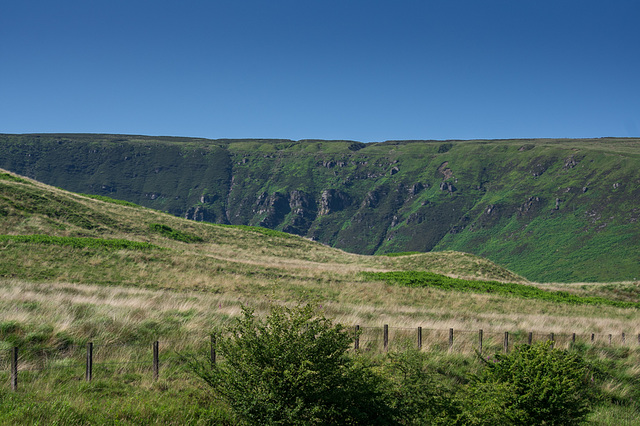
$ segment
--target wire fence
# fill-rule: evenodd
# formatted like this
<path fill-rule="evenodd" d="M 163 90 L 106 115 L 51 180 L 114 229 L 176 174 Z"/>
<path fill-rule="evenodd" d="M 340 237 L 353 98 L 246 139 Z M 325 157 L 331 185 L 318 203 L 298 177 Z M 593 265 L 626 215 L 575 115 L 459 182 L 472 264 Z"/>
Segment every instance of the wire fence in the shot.
<path fill-rule="evenodd" d="M 9 348 L 5 345 L 0 352 L 0 379 L 4 384 L 8 380 L 12 389 L 17 390 L 19 377 L 35 381 L 40 374 L 59 371 L 82 380 L 90 381 L 95 379 L 131 375 L 138 377 L 145 376 L 157 380 L 162 375 L 173 374 L 184 366 L 184 357 L 174 349 L 176 341 L 166 340 L 143 344 L 103 344 L 90 342 L 85 345 L 68 345 L 57 347 L 46 347 L 35 344 Z M 389 351 L 402 351 L 411 348 L 422 350 L 465 354 L 507 352 L 517 345 L 530 344 L 541 341 L 551 341 L 554 348 L 569 349 L 578 344 L 584 345 L 622 347 L 640 347 L 640 335 L 588 333 L 579 334 L 573 333 L 516 332 L 417 328 L 384 327 L 362 327 L 357 325 L 352 328 L 354 340 L 350 351 L 354 354 L 363 353 L 383 353 Z M 209 357 L 211 363 L 221 362 L 214 336 L 209 339 L 198 343 L 193 352 Z M 181 340 L 179 347 L 184 347 Z"/>

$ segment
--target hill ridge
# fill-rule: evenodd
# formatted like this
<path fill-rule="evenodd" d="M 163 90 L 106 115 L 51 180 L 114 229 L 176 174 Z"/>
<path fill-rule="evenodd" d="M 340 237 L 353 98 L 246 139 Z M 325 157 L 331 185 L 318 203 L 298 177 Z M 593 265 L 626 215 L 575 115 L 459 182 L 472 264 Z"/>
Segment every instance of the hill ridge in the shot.
<path fill-rule="evenodd" d="M 191 219 L 216 223 L 255 225 L 298 234 L 335 247 L 362 254 L 453 249 L 482 255 L 534 281 L 605 281 L 634 279 L 640 276 L 639 181 L 635 172 L 640 166 L 640 140 L 632 138 L 485 140 L 462 141 L 391 141 L 368 143 L 353 141 L 217 139 L 112 135 L 0 135 L 0 167 L 76 192 L 90 193 L 122 199 Z"/>

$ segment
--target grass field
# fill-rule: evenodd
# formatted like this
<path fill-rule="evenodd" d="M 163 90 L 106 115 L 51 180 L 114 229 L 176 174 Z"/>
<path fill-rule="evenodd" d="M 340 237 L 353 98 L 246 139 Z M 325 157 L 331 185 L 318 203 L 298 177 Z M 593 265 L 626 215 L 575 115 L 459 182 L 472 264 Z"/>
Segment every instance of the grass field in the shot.
<path fill-rule="evenodd" d="M 412 336 L 417 326 L 446 333 L 451 327 L 472 340 L 480 328 L 489 336 L 510 332 L 514 343 L 531 331 L 538 336 L 578 334 L 581 338 L 575 349 L 604 366 L 608 374 L 601 384 L 606 397 L 591 416 L 592 424 L 616 424 L 613 419 L 636 419 L 640 373 L 638 282 L 602 283 L 533 283 L 478 256 L 450 251 L 383 256 L 364 256 L 347 253 L 297 236 L 259 228 L 198 223 L 137 206 L 74 194 L 4 172 L 0 181 L 0 375 L 0 423 L 5 424 L 84 424 L 88 423 L 151 424 L 234 424 L 232 414 L 202 384 L 180 369 L 174 354 L 207 350 L 210 333 L 230 323 L 246 304 L 263 316 L 273 304 L 297 305 L 314 302 L 328 317 L 349 327 L 378 328 L 389 323 L 394 334 Z M 472 350 L 451 353 L 424 342 L 433 370 L 455 385 L 478 368 Z M 19 345 L 24 369 L 47 367 L 43 372 L 22 372 L 19 392 L 12 393 L 8 384 L 8 351 Z M 91 384 L 83 381 L 83 350 L 90 340 L 105 356 Z M 162 378 L 154 382 L 149 373 L 149 347 L 154 340 L 164 341 Z M 392 274 L 419 278 L 419 285 L 400 285 L 387 279 Z M 424 276 L 450 286 L 422 285 Z M 69 362 L 59 358 L 61 352 L 74 353 Z M 595 346 L 588 343 L 591 332 L 599 336 Z M 385 355 L 376 351 L 370 355 L 382 363 Z M 605 339 L 611 333 L 615 338 L 611 347 Z M 519 291 L 501 292 L 498 288 L 515 288 Z M 622 332 L 628 337 L 624 345 L 619 341 Z"/>

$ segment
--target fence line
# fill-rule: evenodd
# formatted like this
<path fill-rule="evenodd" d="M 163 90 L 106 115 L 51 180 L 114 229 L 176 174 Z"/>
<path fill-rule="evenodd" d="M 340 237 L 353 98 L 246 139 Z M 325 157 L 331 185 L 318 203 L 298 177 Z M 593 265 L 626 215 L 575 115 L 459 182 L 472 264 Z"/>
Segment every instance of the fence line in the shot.
<path fill-rule="evenodd" d="M 487 350 L 508 352 L 514 345 L 523 344 L 531 345 L 536 341 L 551 341 L 552 346 L 558 348 L 570 348 L 581 341 L 590 345 L 627 346 L 634 343 L 640 346 L 640 333 L 633 339 L 628 340 L 625 332 L 618 336 L 611 334 L 544 333 L 540 332 L 485 332 L 482 328 L 476 331 L 468 330 L 441 329 L 393 327 L 386 324 L 382 327 L 368 327 L 354 326 L 354 352 L 388 352 L 392 342 L 394 347 L 401 349 L 415 347 L 419 350 L 438 350 L 452 352 L 470 353 L 477 352 L 481 354 Z M 14 391 L 18 389 L 18 372 L 41 372 L 48 369 L 65 368 L 82 368 L 82 362 L 57 365 L 51 365 L 55 362 L 73 360 L 74 354 L 77 358 L 82 345 L 69 345 L 58 352 L 65 354 L 59 359 L 46 359 L 47 363 L 40 368 L 29 368 L 34 362 L 25 361 L 21 369 L 20 347 L 13 347 L 9 352 L 9 360 L 3 360 L 0 352 L 0 372 L 6 371 L 8 366 L 11 387 Z M 151 346 L 152 360 L 137 361 L 95 362 L 96 353 L 98 349 L 118 347 L 144 347 L 149 348 L 149 344 L 95 344 L 89 341 L 85 347 L 84 358 L 85 380 L 89 382 L 93 380 L 93 372 L 95 366 L 146 365 L 151 368 L 153 380 L 158 380 L 161 371 L 160 354 L 160 341 L 154 341 Z M 211 335 L 209 342 L 209 360 L 213 366 L 218 360 L 215 335 Z"/>

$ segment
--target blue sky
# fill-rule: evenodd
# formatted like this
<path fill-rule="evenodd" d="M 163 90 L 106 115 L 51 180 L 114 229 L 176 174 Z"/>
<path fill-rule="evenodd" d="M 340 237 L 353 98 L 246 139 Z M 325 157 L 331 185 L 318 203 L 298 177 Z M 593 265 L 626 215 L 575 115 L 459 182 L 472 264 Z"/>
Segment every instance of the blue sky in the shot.
<path fill-rule="evenodd" d="M 324 1 L 239 0 L 231 1 L 93 0 L 69 1 L 4 0 L 0 6 L 0 133 L 72 132 L 141 134 L 225 138 L 349 139 L 367 142 L 400 139 L 448 139 L 640 136 L 640 4 L 637 0 L 577 1 L 554 0 Z"/>

